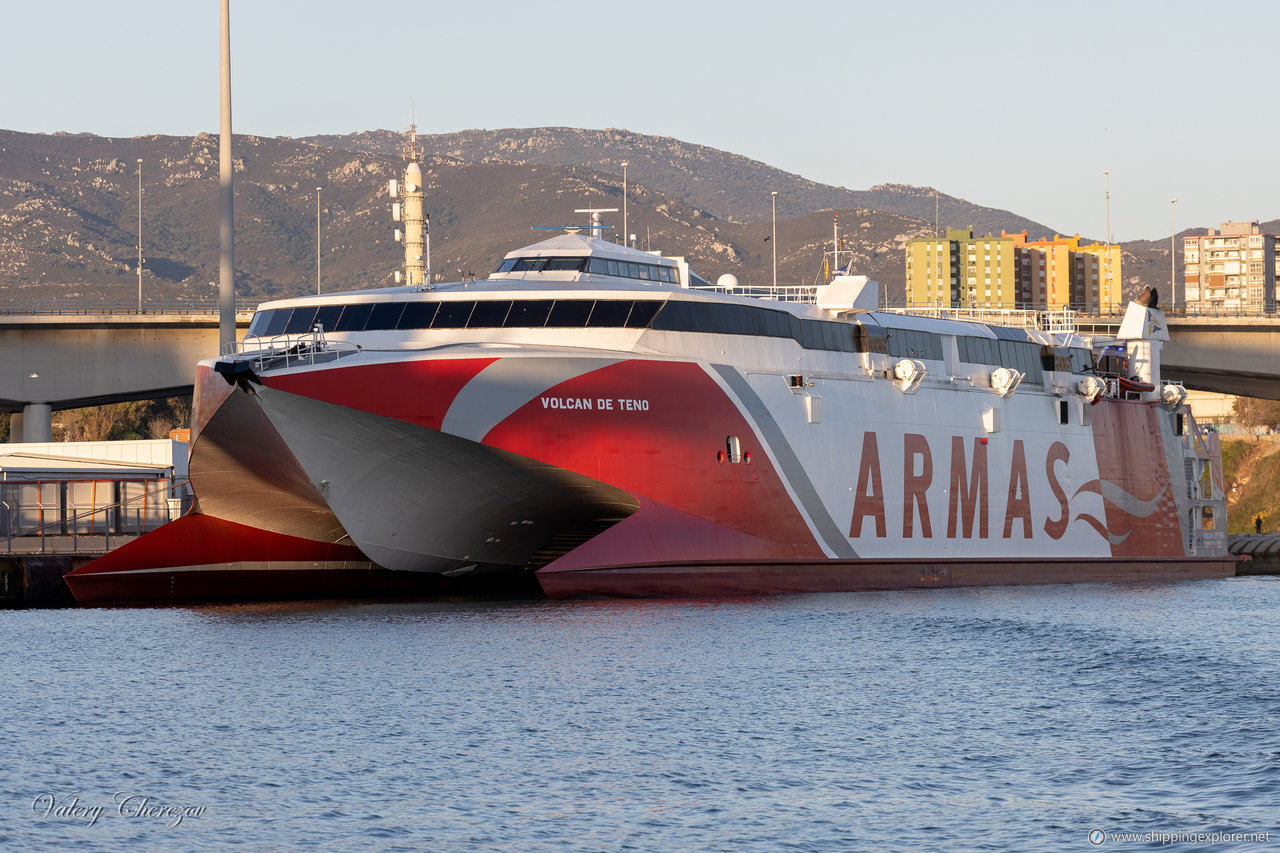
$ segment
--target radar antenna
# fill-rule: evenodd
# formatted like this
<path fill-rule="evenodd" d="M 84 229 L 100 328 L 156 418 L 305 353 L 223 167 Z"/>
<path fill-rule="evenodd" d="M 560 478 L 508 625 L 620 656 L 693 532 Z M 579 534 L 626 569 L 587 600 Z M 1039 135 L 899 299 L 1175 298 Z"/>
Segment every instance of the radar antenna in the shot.
<path fill-rule="evenodd" d="M 587 213 L 591 214 L 591 230 L 593 238 L 603 239 L 603 230 L 600 214 L 610 212 L 617 212 L 618 208 L 609 208 L 607 209 L 575 209 L 574 213 Z"/>

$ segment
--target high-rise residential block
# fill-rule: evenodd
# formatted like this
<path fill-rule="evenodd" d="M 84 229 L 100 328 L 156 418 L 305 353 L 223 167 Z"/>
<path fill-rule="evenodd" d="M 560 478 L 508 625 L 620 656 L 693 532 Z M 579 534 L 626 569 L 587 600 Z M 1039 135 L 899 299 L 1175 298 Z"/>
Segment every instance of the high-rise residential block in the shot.
<path fill-rule="evenodd" d="M 1276 311 L 1276 284 L 1280 271 L 1280 242 L 1275 235 L 1262 233 L 1258 222 L 1222 222 L 1219 229 L 1208 229 L 1207 234 L 1183 237 L 1185 305 L 1189 312 L 1270 313 Z"/>

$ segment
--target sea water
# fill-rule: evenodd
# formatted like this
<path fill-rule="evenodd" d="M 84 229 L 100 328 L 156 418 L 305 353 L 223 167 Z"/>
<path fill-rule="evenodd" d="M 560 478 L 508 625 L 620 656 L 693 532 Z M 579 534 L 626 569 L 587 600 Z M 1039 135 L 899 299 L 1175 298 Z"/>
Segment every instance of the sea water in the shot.
<path fill-rule="evenodd" d="M 673 601 L 511 602 L 453 601 L 288 603 L 229 606 L 0 612 L 4 657 L 0 698 L 0 850 L 713 851 L 1276 849 L 1280 844 L 1280 579 L 1241 578 L 1220 581 L 969 589 Z"/>

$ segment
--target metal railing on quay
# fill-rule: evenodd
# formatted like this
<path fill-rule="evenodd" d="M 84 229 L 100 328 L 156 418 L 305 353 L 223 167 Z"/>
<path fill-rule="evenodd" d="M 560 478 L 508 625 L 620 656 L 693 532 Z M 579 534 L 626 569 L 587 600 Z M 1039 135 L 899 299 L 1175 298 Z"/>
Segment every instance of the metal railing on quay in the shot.
<path fill-rule="evenodd" d="M 190 481 L 166 478 L 164 486 L 154 489 L 143 488 L 142 493 L 121 500 L 84 509 L 59 503 L 46 506 L 39 500 L 34 504 L 11 503 L 0 498 L 0 518 L 3 522 L 3 537 L 0 541 L 0 553 L 25 554 L 103 553 L 111 550 L 113 541 L 118 545 L 142 535 L 174 519 L 180 498 L 165 498 L 164 506 L 158 505 L 155 499 L 160 493 L 175 494 Z M 35 486 L 39 495 L 41 486 L 63 481 L 8 481 L 2 484 L 10 489 Z M 21 525 L 21 516 L 27 512 L 35 512 L 40 520 L 33 526 Z M 53 520 L 45 521 L 45 514 L 54 516 Z"/>

